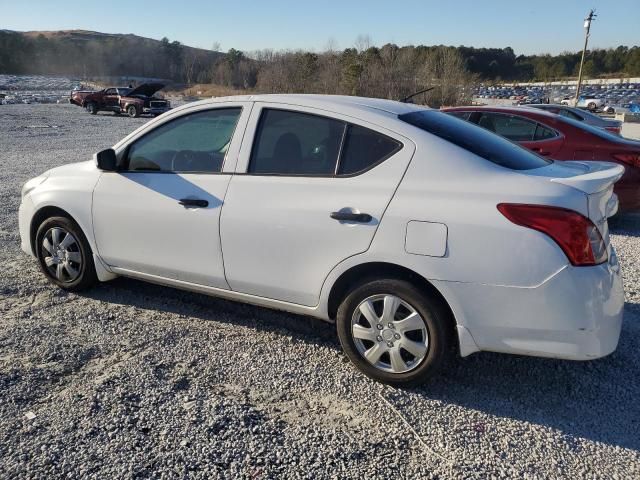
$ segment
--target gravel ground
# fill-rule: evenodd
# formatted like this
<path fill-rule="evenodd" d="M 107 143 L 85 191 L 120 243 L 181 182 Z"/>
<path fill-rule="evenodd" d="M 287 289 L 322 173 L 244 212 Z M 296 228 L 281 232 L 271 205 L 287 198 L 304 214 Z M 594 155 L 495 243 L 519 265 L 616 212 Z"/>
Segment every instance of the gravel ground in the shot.
<path fill-rule="evenodd" d="M 454 362 L 443 375 L 418 390 L 402 390 L 376 384 L 359 374 L 344 358 L 331 326 L 311 319 L 123 279 L 104 284 L 83 295 L 68 294 L 47 284 L 34 261 L 19 250 L 17 212 L 22 182 L 53 166 L 84 160 L 148 120 L 101 114 L 94 117 L 71 105 L 0 105 L 0 478 L 283 478 L 640 478 L 640 329 L 640 218 L 629 217 L 616 223 L 613 238 L 624 269 L 627 297 L 625 320 L 618 351 L 603 360 L 579 363 L 483 353 Z"/>

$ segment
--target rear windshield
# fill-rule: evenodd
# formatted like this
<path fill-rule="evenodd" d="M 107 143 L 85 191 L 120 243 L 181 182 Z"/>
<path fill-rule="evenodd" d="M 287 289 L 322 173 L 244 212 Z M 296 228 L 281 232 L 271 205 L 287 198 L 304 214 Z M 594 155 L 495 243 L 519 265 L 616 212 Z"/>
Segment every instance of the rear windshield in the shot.
<path fill-rule="evenodd" d="M 399 115 L 399 119 L 437 136 L 500 166 L 515 170 L 528 170 L 547 166 L 551 161 L 535 154 L 517 144 L 473 124 L 438 111 L 430 110 L 422 110 Z"/>
<path fill-rule="evenodd" d="M 598 127 L 582 122 L 577 121 L 571 118 L 561 117 L 560 120 L 571 125 L 572 126 L 584 130 L 588 131 L 590 133 L 608 141 L 619 142 L 621 141 L 621 137 L 608 131 Z"/>

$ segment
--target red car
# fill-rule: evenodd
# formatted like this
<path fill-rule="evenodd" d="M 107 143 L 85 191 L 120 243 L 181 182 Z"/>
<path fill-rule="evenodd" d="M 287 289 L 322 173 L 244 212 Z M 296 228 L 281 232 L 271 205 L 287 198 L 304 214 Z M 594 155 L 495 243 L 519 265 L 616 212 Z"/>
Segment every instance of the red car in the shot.
<path fill-rule="evenodd" d="M 619 197 L 620 211 L 629 211 L 640 210 L 640 142 L 627 139 L 575 120 L 530 107 L 491 107 L 469 106 L 442 109 L 447 113 L 471 122 L 520 144 L 539 154 L 555 160 L 594 160 L 615 162 L 625 166 L 625 174 L 615 186 L 615 191 Z"/>

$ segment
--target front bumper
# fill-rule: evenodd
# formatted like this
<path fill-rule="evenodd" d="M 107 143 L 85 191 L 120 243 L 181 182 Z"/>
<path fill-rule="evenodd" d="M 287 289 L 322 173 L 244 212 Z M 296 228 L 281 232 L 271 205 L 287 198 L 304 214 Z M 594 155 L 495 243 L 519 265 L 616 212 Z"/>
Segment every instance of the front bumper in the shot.
<path fill-rule="evenodd" d="M 144 114 L 159 115 L 168 111 L 171 110 L 171 107 L 156 107 L 148 108 L 150 107 L 146 107 L 142 109 Z"/>
<path fill-rule="evenodd" d="M 21 242 L 21 249 L 26 253 L 32 256 L 35 256 L 32 250 L 30 236 L 31 219 L 33 218 L 34 208 L 33 203 L 28 194 L 23 198 L 19 208 L 18 214 L 19 226 L 19 230 Z"/>
<path fill-rule="evenodd" d="M 539 286 L 527 288 L 448 282 L 436 282 L 435 286 L 441 290 L 446 298 L 454 298 L 453 306 L 458 322 L 467 329 L 479 350 L 575 360 L 588 360 L 605 356 L 616 350 L 621 330 L 624 305 L 624 293 L 621 275 L 615 252 L 611 246 L 610 260 L 607 264 L 591 267 L 565 267 Z"/>

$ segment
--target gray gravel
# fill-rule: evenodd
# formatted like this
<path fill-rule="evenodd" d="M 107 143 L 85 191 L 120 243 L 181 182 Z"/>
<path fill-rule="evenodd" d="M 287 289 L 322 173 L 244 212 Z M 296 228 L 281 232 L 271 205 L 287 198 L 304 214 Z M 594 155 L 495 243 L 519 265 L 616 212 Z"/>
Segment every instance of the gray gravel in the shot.
<path fill-rule="evenodd" d="M 401 390 L 376 384 L 361 375 L 345 360 L 330 325 L 310 319 L 124 279 L 104 284 L 83 295 L 68 294 L 49 285 L 37 269 L 35 261 L 20 252 L 17 217 L 21 183 L 52 166 L 89 159 L 91 153 L 111 145 L 147 120 L 102 114 L 92 116 L 71 105 L 0 105 L 0 478 L 10 478 L 410 478 L 640 478 L 640 218 L 627 217 L 616 224 L 613 238 L 623 266 L 627 293 L 626 316 L 619 349 L 605 360 L 579 363 L 483 353 L 453 363 L 440 378 L 417 390 Z"/>

